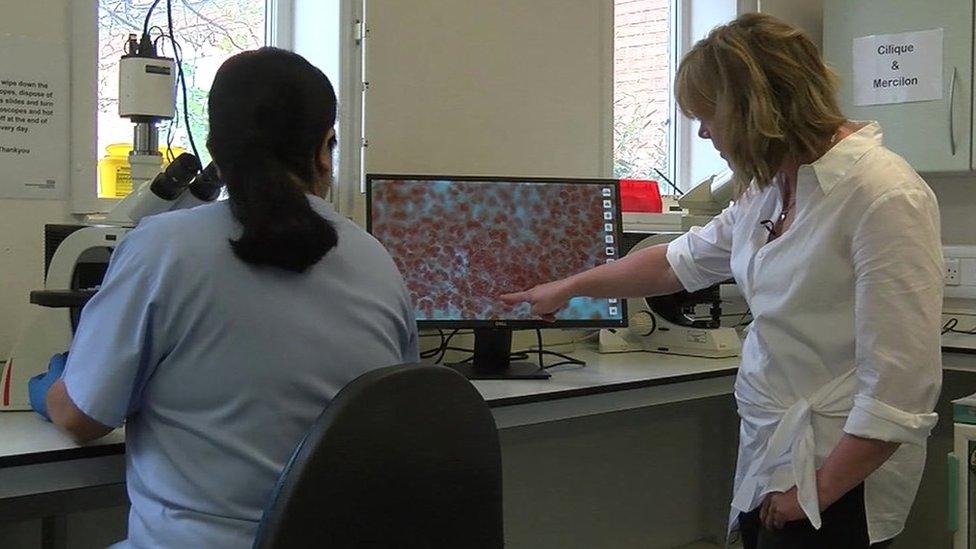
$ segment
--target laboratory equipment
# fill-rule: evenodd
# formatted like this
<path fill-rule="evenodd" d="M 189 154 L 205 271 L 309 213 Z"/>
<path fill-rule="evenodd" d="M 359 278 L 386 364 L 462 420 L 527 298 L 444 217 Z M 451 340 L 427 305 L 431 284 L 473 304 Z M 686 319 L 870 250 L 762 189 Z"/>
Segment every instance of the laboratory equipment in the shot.
<path fill-rule="evenodd" d="M 624 232 L 666 233 L 673 232 L 685 232 L 694 226 L 702 226 L 726 208 L 734 198 L 735 180 L 731 170 L 712 175 L 704 179 L 680 196 L 662 196 L 662 213 L 628 212 L 623 213 Z"/>
<path fill-rule="evenodd" d="M 632 299 L 627 300 L 629 315 L 627 328 L 623 330 L 601 330 L 599 350 L 604 353 L 642 351 L 716 358 L 739 356 L 742 342 L 734 328 L 721 326 L 722 306 L 721 290 L 719 285 L 691 293 L 682 291 L 672 295 Z M 658 244 L 668 243 L 693 226 L 703 225 L 729 205 L 734 193 L 734 178 L 730 170 L 706 178 L 680 197 L 669 209 L 661 214 L 623 214 L 624 232 L 621 252 L 629 253 Z"/>
<path fill-rule="evenodd" d="M 953 539 L 953 549 L 976 549 L 976 394 L 953 401 L 954 419 L 954 451 L 949 457 L 949 488 L 950 530 L 954 530 Z"/>
<path fill-rule="evenodd" d="M 683 210 L 681 231 L 687 231 L 694 226 L 702 226 L 728 207 L 734 196 L 735 184 L 735 178 L 731 169 L 708 177 L 700 182 L 687 192 L 680 196 L 677 201 L 679 205 Z"/>
<path fill-rule="evenodd" d="M 221 191 L 216 169 L 212 164 L 202 171 L 199 160 L 192 154 L 182 153 L 161 172 L 162 158 L 160 154 L 157 123 L 175 116 L 176 67 L 172 59 L 159 56 L 146 35 L 140 42 L 130 34 L 120 65 L 119 115 L 133 121 L 133 149 L 129 155 L 133 191 L 114 206 L 103 222 L 93 225 L 49 225 L 45 227 L 45 275 L 44 290 L 31 292 L 30 302 L 42 307 L 21 333 L 0 373 L 0 410 L 30 410 L 26 382 L 33 376 L 46 371 L 50 356 L 68 349 L 83 306 L 94 294 L 104 275 L 112 251 L 130 230 L 144 217 L 167 211 L 191 207 L 215 200 Z"/>
<path fill-rule="evenodd" d="M 621 179 L 619 183 L 621 192 L 621 207 L 624 216 L 631 212 L 654 213 L 659 214 L 663 212 L 663 202 L 657 181 L 647 180 Z"/>
<path fill-rule="evenodd" d="M 624 327 L 627 306 L 615 299 L 574 298 L 549 323 L 533 315 L 527 302 L 511 308 L 496 298 L 500 294 L 519 291 L 618 259 L 621 222 L 618 181 L 614 180 L 507 177 L 481 177 L 386 175 L 367 175 L 367 229 L 388 249 L 404 276 L 420 328 L 456 329 L 473 328 L 475 337 L 472 363 L 455 366 L 472 379 L 519 378 L 545 378 L 549 375 L 534 364 L 510 362 L 512 328 Z"/>
<path fill-rule="evenodd" d="M 626 329 L 602 329 L 599 338 L 599 351 L 605 353 L 643 351 L 714 358 L 737 357 L 741 350 L 741 342 L 738 334 L 734 328 L 721 326 L 722 308 L 722 299 L 719 285 L 691 293 L 683 291 L 670 295 L 627 299 L 628 324 Z M 667 243 L 677 237 L 679 233 L 670 233 L 649 236 L 627 233 L 623 245 L 628 254 L 654 245 Z M 636 235 L 641 240 L 628 249 L 626 240 Z"/>

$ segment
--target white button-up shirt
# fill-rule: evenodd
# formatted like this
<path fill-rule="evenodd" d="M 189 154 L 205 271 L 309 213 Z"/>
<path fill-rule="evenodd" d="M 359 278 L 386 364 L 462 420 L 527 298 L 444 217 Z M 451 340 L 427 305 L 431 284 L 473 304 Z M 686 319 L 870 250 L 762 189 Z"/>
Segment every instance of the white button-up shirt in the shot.
<path fill-rule="evenodd" d="M 819 529 L 820 519 L 815 473 L 846 432 L 859 437 L 902 443 L 893 456 L 865 480 L 865 505 L 868 531 L 872 544 L 896 536 L 903 528 L 923 471 L 926 439 L 937 418 L 933 411 L 941 385 L 940 325 L 943 281 L 939 212 L 931 189 L 903 159 L 883 147 L 879 125 L 871 122 L 842 140 L 813 164 L 799 167 L 794 221 L 783 235 L 768 242 L 769 232 L 759 222 L 778 219 L 782 204 L 779 186 L 753 187 L 704 227 L 694 229 L 670 243 L 666 257 L 683 286 L 691 292 L 734 277 L 754 317 L 745 340 L 735 390 L 741 425 L 731 522 L 760 505 L 766 494 L 797 487 L 800 504 L 812 524 Z"/>

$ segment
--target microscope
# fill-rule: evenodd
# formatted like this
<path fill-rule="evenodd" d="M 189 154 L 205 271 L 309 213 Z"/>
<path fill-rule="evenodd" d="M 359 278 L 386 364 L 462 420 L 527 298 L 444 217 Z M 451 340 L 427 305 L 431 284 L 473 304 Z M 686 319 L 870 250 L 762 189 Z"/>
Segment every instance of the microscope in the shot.
<path fill-rule="evenodd" d="M 138 41 L 135 35 L 129 35 L 119 70 L 119 115 L 133 122 L 133 149 L 129 156 L 133 191 L 114 206 L 107 216 L 97 224 L 81 225 L 45 225 L 45 268 L 44 289 L 30 292 L 30 302 L 39 306 L 17 341 L 0 374 L 0 411 L 30 410 L 27 383 L 30 378 L 46 371 L 51 355 L 68 350 L 83 307 L 96 292 L 105 274 L 112 252 L 130 230 L 144 217 L 168 211 L 192 207 L 218 199 L 222 186 L 213 163 L 202 169 L 200 162 L 193 154 L 185 153 L 176 158 L 161 172 L 162 157 L 159 151 L 159 123 L 175 116 L 177 65 L 172 58 L 160 56 L 147 36 Z"/>
<path fill-rule="evenodd" d="M 599 352 L 604 353 L 642 351 L 712 358 L 737 357 L 741 350 L 740 337 L 734 328 L 721 326 L 722 300 L 720 285 L 716 285 L 696 292 L 681 291 L 676 294 L 627 300 L 628 328 L 601 331 L 599 337 Z M 694 226 L 703 225 L 725 208 L 732 199 L 734 186 L 733 173 L 729 171 L 708 177 L 678 199 L 680 213 L 668 214 L 679 218 L 680 223 L 671 230 L 646 232 L 640 231 L 628 232 L 628 219 L 624 219 L 625 231 L 621 245 L 622 251 L 629 254 L 650 246 L 667 243 Z"/>

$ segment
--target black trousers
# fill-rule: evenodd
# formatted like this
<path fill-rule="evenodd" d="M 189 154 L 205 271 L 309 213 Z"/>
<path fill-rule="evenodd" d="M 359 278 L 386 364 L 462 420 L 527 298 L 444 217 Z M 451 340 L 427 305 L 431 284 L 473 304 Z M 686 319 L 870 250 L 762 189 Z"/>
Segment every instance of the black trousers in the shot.
<path fill-rule="evenodd" d="M 740 531 L 744 549 L 855 549 L 884 548 L 891 545 L 892 539 L 872 545 L 869 543 L 864 502 L 864 489 L 863 484 L 853 489 L 821 513 L 822 525 L 821 529 L 816 531 L 807 519 L 787 523 L 782 530 L 767 530 L 760 521 L 761 506 L 748 513 L 740 513 L 739 517 Z"/>

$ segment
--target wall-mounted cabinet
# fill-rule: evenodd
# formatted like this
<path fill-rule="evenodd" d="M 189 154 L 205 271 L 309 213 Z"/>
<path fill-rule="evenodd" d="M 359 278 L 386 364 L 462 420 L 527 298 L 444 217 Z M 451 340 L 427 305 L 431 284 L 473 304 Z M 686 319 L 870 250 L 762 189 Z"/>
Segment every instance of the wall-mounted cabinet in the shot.
<path fill-rule="evenodd" d="M 974 169 L 973 130 L 973 65 L 974 5 L 972 0 L 944 0 L 934 3 L 915 0 L 824 0 L 823 51 L 825 59 L 837 72 L 840 78 L 839 96 L 842 110 L 848 118 L 856 120 L 878 120 L 882 125 L 885 145 L 902 156 L 919 172 L 966 172 Z M 934 100 L 863 106 L 854 106 L 853 52 L 854 40 L 860 37 L 934 29 L 943 29 L 942 72 L 942 98 Z"/>

